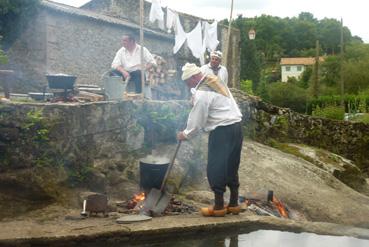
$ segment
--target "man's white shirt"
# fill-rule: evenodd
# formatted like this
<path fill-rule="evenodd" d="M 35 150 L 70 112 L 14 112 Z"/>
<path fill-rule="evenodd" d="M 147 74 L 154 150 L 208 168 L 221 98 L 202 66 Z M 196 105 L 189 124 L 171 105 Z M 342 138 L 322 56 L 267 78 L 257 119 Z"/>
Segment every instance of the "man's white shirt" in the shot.
<path fill-rule="evenodd" d="M 195 135 L 202 130 L 208 132 L 214 129 L 219 126 L 225 126 L 233 124 L 242 121 L 242 115 L 237 104 L 232 96 L 228 97 L 225 96 L 213 91 L 204 91 L 195 89 L 190 91 L 193 93 L 193 107 L 189 115 L 186 128 L 183 132 L 188 139 Z"/>
<path fill-rule="evenodd" d="M 111 66 L 115 70 L 118 66 L 122 66 L 126 71 L 130 72 L 141 69 L 141 57 L 140 53 L 141 47 L 140 45 L 136 44 L 136 46 L 132 53 L 131 53 L 126 49 L 124 47 L 120 48 L 116 54 Z M 148 50 L 147 48 L 143 47 L 143 51 L 144 63 L 146 64 L 148 63 L 156 65 L 155 59 L 154 59 L 152 55 Z"/>
<path fill-rule="evenodd" d="M 203 74 L 206 75 L 212 75 L 218 76 L 219 79 L 222 84 L 223 82 L 223 85 L 227 86 L 228 82 L 228 73 L 226 67 L 219 65 L 220 69 L 219 67 L 218 73 L 219 74 L 215 75 L 214 72 L 211 67 L 210 63 L 203 65 L 200 69 Z"/>

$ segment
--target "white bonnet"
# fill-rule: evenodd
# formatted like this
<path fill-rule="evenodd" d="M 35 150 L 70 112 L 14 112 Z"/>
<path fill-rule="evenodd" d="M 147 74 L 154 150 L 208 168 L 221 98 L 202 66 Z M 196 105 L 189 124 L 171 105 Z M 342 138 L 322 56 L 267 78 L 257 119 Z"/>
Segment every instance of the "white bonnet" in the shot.
<path fill-rule="evenodd" d="M 186 80 L 190 78 L 192 76 L 197 74 L 201 72 L 199 67 L 195 66 L 197 65 L 193 63 L 186 63 L 182 68 L 182 80 Z"/>
<path fill-rule="evenodd" d="M 217 57 L 221 59 L 222 57 L 222 52 L 220 51 L 213 51 L 210 53 L 210 57 L 214 57 L 213 56 Z"/>

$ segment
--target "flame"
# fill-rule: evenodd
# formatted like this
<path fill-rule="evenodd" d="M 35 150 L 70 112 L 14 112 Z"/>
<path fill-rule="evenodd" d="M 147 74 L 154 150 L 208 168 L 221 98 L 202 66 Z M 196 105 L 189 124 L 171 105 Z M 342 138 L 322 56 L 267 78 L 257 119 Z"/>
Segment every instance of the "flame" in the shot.
<path fill-rule="evenodd" d="M 145 199 L 145 193 L 143 192 L 138 194 L 133 195 L 131 199 L 128 201 L 127 206 L 128 209 L 133 209 L 137 207 L 139 207 L 140 203 L 141 205 Z"/>
<path fill-rule="evenodd" d="M 274 195 L 273 197 L 273 202 L 274 204 L 277 208 L 280 215 L 285 218 L 289 218 L 288 212 L 287 211 L 285 207 L 282 203 L 282 202 L 278 200 Z"/>
<path fill-rule="evenodd" d="M 145 194 L 143 191 L 142 193 L 134 195 L 132 199 L 133 201 L 137 203 L 141 201 L 145 200 Z"/>

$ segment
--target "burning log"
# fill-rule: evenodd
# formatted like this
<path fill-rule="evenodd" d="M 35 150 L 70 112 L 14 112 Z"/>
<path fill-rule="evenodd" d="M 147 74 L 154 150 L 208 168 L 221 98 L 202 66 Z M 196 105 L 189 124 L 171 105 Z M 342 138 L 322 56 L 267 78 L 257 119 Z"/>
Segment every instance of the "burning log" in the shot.
<path fill-rule="evenodd" d="M 269 190 L 267 193 L 259 192 L 247 193 L 244 199 L 248 209 L 249 209 L 255 212 L 260 215 L 268 215 L 276 217 L 289 218 L 288 208 L 279 200 L 277 198 L 272 191 Z"/>
<path fill-rule="evenodd" d="M 279 201 L 274 195 L 272 201 L 277 208 L 280 215 L 284 218 L 289 218 L 289 216 L 288 212 L 286 208 L 281 201 Z"/>
<path fill-rule="evenodd" d="M 140 193 L 135 195 L 128 201 L 126 208 L 127 206 L 127 209 L 135 209 L 137 205 L 144 201 L 145 199 L 145 193 L 143 192 Z"/>
<path fill-rule="evenodd" d="M 122 213 L 133 214 L 142 214 L 141 210 L 145 201 L 145 193 L 143 192 L 135 195 L 130 199 L 128 201 L 124 201 L 117 203 L 118 208 L 119 207 L 118 211 Z M 171 215 L 186 214 L 190 214 L 198 211 L 195 207 L 184 203 L 183 202 L 172 197 L 170 200 L 170 202 L 164 211 L 163 215 Z"/>

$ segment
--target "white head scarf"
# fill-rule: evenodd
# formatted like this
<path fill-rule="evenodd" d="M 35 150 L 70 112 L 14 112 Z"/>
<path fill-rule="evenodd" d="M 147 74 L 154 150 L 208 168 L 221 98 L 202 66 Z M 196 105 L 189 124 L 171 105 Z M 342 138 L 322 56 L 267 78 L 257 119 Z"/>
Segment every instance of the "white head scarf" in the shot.
<path fill-rule="evenodd" d="M 186 63 L 182 68 L 183 73 L 182 74 L 182 80 L 186 80 L 190 78 L 192 76 L 197 74 L 201 72 L 199 67 L 192 63 Z"/>
<path fill-rule="evenodd" d="M 210 53 L 210 57 L 214 57 L 213 56 L 217 57 L 221 59 L 222 57 L 222 52 L 218 51 L 213 51 Z"/>

